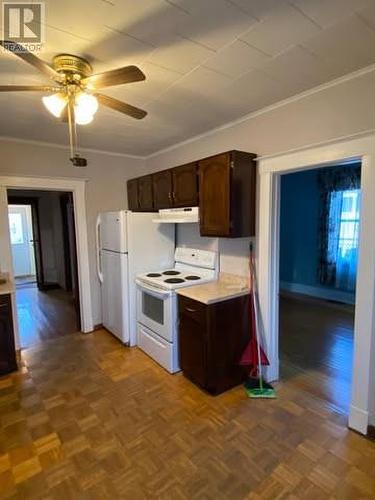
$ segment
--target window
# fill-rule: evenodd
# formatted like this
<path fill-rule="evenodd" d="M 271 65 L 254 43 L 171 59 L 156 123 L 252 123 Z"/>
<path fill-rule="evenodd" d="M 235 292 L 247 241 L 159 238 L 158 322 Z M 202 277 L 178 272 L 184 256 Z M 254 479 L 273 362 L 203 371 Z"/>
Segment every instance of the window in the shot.
<path fill-rule="evenodd" d="M 338 248 L 339 246 L 339 252 L 342 258 L 350 259 L 352 253 L 357 251 L 358 243 L 360 208 L 360 190 L 351 190 L 349 191 L 339 192 L 342 197 L 342 206 L 340 222 L 339 241 Z"/>
<path fill-rule="evenodd" d="M 9 220 L 10 236 L 11 244 L 14 245 L 23 244 L 24 242 L 23 234 L 22 219 L 21 214 L 17 213 L 9 213 Z"/>
<path fill-rule="evenodd" d="M 336 274 L 334 287 L 349 291 L 354 291 L 355 285 L 358 250 L 360 211 L 360 189 L 351 189 L 353 190 L 333 191 L 330 195 L 329 224 L 330 224 L 329 233 L 328 249 L 330 261 L 335 263 Z"/>

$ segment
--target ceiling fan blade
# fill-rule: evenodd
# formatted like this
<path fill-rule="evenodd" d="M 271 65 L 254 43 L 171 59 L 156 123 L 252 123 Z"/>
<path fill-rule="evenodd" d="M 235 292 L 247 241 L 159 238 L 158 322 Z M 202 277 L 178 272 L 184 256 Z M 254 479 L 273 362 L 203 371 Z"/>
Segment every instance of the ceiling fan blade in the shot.
<path fill-rule="evenodd" d="M 8 92 L 29 91 L 51 92 L 57 92 L 61 89 L 59 87 L 55 87 L 43 85 L 0 85 L 0 92 Z"/>
<path fill-rule="evenodd" d="M 21 45 L 16 43 L 16 42 L 4 40 L 0 40 L 0 45 L 5 49 L 12 53 L 23 60 L 27 63 L 33 66 L 46 76 L 52 79 L 57 81 L 61 78 L 58 72 L 53 69 L 50 65 L 36 56 Z"/>
<path fill-rule="evenodd" d="M 100 104 L 130 116 L 137 119 L 143 119 L 147 114 L 147 112 L 143 110 L 109 96 L 101 94 L 95 94 Z"/>
<path fill-rule="evenodd" d="M 109 71 L 92 75 L 88 77 L 82 79 L 82 83 L 90 88 L 96 89 L 100 89 L 105 87 L 112 86 L 134 82 L 145 80 L 145 75 L 138 67 L 134 66 L 128 66 Z"/>

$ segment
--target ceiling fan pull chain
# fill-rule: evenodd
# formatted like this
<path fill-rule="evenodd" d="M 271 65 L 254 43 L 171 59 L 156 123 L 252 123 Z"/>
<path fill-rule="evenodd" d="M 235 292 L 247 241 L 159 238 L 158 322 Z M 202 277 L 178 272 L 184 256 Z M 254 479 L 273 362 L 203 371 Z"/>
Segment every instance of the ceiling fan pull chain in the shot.
<path fill-rule="evenodd" d="M 68 116 L 69 130 L 70 148 L 70 152 L 71 160 L 73 160 L 76 154 L 76 142 L 77 140 L 76 125 L 74 117 L 74 98 L 75 97 L 70 94 L 68 98 Z"/>

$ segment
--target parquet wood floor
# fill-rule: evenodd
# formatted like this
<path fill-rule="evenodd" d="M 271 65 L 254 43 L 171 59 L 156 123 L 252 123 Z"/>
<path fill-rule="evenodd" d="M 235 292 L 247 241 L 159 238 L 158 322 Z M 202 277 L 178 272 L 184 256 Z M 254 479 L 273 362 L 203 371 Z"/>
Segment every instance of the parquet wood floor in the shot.
<path fill-rule="evenodd" d="M 194 499 L 318 499 L 322 498 L 355 499 L 375 497 L 375 443 L 348 430 L 343 415 L 335 412 L 321 400 L 293 386 L 293 379 L 277 384 L 278 400 L 251 400 L 246 398 L 242 386 L 216 397 L 207 395 L 180 374 L 171 376 L 136 348 L 124 348 L 108 333 L 102 330 L 89 335 L 75 334 L 56 338 L 23 351 L 22 369 L 13 375 L 0 378 L 0 497 L 12 499 Z"/>

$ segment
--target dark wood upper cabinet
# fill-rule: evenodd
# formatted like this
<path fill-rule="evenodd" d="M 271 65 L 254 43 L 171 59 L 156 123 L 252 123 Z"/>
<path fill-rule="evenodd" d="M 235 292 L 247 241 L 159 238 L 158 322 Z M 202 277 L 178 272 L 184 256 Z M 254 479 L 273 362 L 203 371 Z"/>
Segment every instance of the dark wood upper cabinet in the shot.
<path fill-rule="evenodd" d="M 200 217 L 200 236 L 246 237 L 255 235 L 255 196 L 256 170 L 255 155 L 238 151 L 231 151 L 198 161 L 199 169 L 199 195 Z"/>
<path fill-rule="evenodd" d="M 156 210 L 162 209 L 169 208 L 173 206 L 172 192 L 172 174 L 171 169 L 167 170 L 161 171 L 152 175 L 153 188 L 154 196 L 154 206 Z"/>
<path fill-rule="evenodd" d="M 153 194 L 152 175 L 147 175 L 142 177 L 138 178 L 138 209 L 141 211 L 153 211 L 154 207 L 153 198 Z"/>
<path fill-rule="evenodd" d="M 14 335 L 12 313 L 11 296 L 7 294 L 5 295 L 0 295 L 0 375 L 2 375 L 17 370 L 17 363 L 16 359 Z"/>
<path fill-rule="evenodd" d="M 199 201 L 198 190 L 198 174 L 197 163 L 192 163 L 184 165 L 172 169 L 172 185 L 173 191 L 172 190 L 173 207 L 188 207 L 197 206 Z"/>
<path fill-rule="evenodd" d="M 256 155 L 249 153 L 237 151 L 230 151 L 197 161 L 127 181 L 128 202 L 129 209 L 135 211 L 155 211 L 159 209 L 200 206 L 200 236 L 225 237 L 247 237 L 255 235 Z"/>
<path fill-rule="evenodd" d="M 138 179 L 132 179 L 127 181 L 127 185 L 128 205 L 128 209 L 134 211 L 135 211 L 139 210 L 138 197 Z"/>
<path fill-rule="evenodd" d="M 199 162 L 199 181 L 200 203 L 200 225 L 201 235 L 208 236 L 229 236 L 231 231 L 230 224 L 230 190 L 231 186 L 230 157 L 229 153 L 219 155 L 203 160 Z"/>

